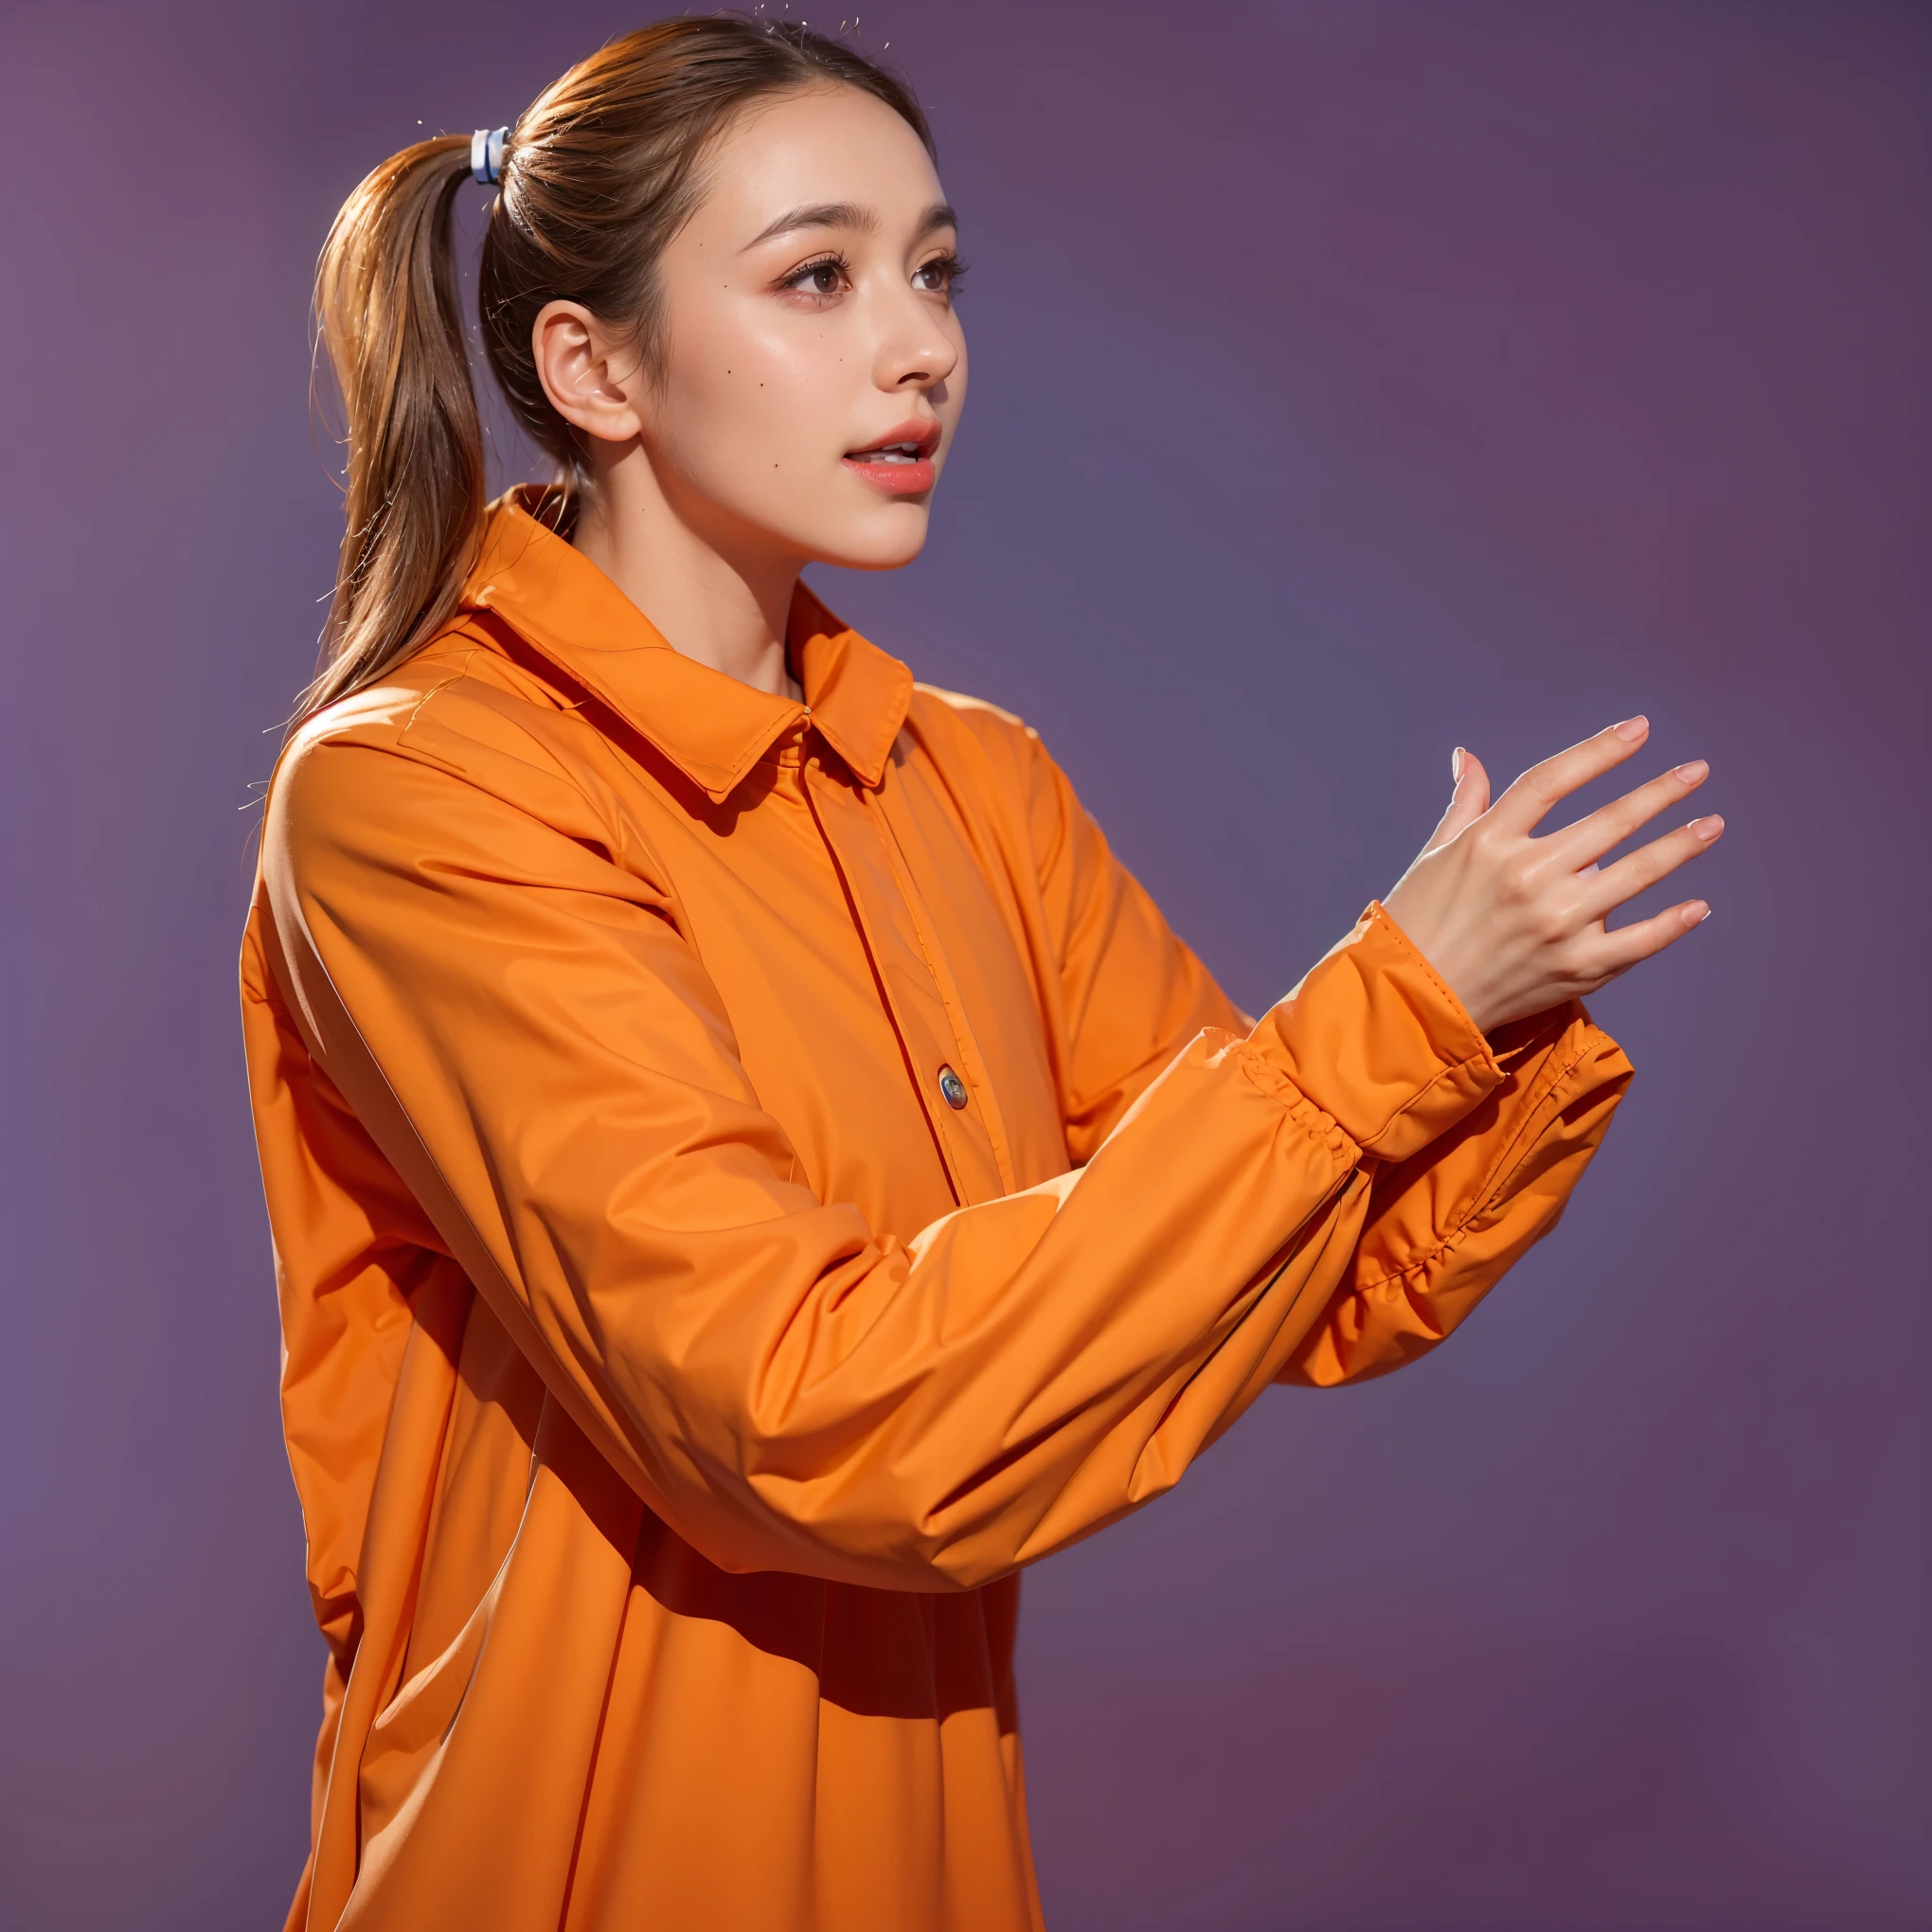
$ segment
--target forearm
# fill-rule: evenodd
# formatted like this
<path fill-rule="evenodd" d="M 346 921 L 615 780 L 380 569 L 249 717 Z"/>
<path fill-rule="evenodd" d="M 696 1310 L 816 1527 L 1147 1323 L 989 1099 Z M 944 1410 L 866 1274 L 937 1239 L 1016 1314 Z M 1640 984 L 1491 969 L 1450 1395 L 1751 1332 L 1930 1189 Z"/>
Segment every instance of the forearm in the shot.
<path fill-rule="evenodd" d="M 707 1178 L 682 1213 L 619 1151 L 635 1124 L 612 1105 L 576 1132 L 540 1105 L 490 1094 L 488 1065 L 451 1084 L 445 1056 L 410 1055 L 381 1064 L 318 958 L 294 967 L 321 1059 L 484 1297 L 599 1451 L 679 1533 L 728 1569 L 784 1568 L 893 1588 L 969 1587 L 1079 1537 L 1161 1492 L 1278 1370 L 1342 1276 L 1362 1204 L 1353 1142 L 1238 1039 L 1204 1036 L 1182 1055 L 1086 1167 L 1054 1183 L 946 1216 L 907 1246 L 873 1236 L 853 1208 L 821 1204 L 755 1157 Z M 674 1138 L 716 1138 L 722 1122 L 714 1096 Z"/>
<path fill-rule="evenodd" d="M 945 1216 L 905 1247 L 868 1243 L 791 1281 L 774 1280 L 769 1251 L 709 1291 L 707 1312 L 669 1351 L 662 1313 L 615 1356 L 629 1421 L 656 1446 L 699 1547 L 728 1567 L 784 1565 L 905 1588 L 970 1587 L 1065 1546 L 1162 1493 L 1277 1372 L 1341 1278 L 1362 1210 L 1353 1143 L 1305 1100 L 1284 1094 L 1242 1041 L 1205 1035 L 1186 1050 L 1085 1167 L 1061 1180 Z"/>

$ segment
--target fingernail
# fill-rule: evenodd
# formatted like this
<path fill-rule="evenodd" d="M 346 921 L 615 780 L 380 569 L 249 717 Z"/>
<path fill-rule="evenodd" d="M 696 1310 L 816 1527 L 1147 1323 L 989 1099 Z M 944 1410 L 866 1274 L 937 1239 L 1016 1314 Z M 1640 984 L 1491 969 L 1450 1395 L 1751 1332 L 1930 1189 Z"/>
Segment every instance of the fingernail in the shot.
<path fill-rule="evenodd" d="M 1708 761 L 1697 760 L 1683 764 L 1675 768 L 1673 775 L 1682 781 L 1690 784 L 1701 781 L 1708 773 Z"/>
<path fill-rule="evenodd" d="M 1700 924 L 1709 917 L 1711 908 L 1705 902 L 1692 902 L 1682 908 L 1682 916 L 1687 926 L 1694 926 Z"/>
<path fill-rule="evenodd" d="M 1615 734 L 1624 741 L 1634 742 L 1645 736 L 1649 727 L 1648 718 L 1640 714 L 1617 724 L 1614 728 Z"/>
<path fill-rule="evenodd" d="M 1712 814 L 1692 821 L 1685 828 L 1701 840 L 1708 841 L 1715 839 L 1724 830 L 1725 822 L 1721 816 Z"/>
<path fill-rule="evenodd" d="M 1458 746 L 1452 753 L 1452 782 L 1458 785 L 1462 775 L 1465 761 L 1465 750 Z"/>

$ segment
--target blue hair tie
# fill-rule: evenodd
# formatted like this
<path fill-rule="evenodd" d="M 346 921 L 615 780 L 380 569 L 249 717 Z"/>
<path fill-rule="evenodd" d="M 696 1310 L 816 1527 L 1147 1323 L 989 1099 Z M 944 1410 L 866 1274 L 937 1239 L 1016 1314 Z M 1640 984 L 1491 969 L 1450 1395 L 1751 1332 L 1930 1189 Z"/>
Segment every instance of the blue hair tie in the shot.
<path fill-rule="evenodd" d="M 509 130 L 507 126 L 493 130 L 478 129 L 473 134 L 471 154 L 471 169 L 474 181 L 483 185 L 500 184 L 504 149 Z"/>

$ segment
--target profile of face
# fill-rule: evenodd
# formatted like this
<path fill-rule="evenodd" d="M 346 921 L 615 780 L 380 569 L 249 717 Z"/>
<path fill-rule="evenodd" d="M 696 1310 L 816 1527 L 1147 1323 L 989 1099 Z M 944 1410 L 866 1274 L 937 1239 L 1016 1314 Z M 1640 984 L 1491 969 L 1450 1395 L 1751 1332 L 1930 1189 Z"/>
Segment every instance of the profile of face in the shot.
<path fill-rule="evenodd" d="M 965 394 L 966 347 L 954 301 L 957 229 L 929 156 L 911 128 L 880 99 L 835 83 L 760 100 L 735 118 L 707 156 L 702 200 L 659 260 L 664 323 L 659 368 L 646 370 L 635 347 L 574 303 L 548 304 L 534 327 L 538 367 L 558 409 L 591 438 L 599 467 L 646 459 L 655 490 L 681 522 L 724 552 L 866 569 L 896 568 L 916 557 L 925 541 L 933 490 L 951 445 Z"/>

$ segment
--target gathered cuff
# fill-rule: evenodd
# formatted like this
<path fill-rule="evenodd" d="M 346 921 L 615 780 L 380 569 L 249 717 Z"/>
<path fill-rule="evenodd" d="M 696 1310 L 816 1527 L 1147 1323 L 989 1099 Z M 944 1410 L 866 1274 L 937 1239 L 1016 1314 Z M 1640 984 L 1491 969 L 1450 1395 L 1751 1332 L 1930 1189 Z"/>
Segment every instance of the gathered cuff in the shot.
<path fill-rule="evenodd" d="M 1297 989 L 1261 1017 L 1249 1036 L 1249 1045 L 1344 1131 L 1365 1154 L 1386 1162 L 1404 1161 L 1454 1127 L 1505 1078 L 1489 1043 L 1463 1007 L 1379 902 L 1370 903 L 1351 933 L 1311 972 Z"/>

